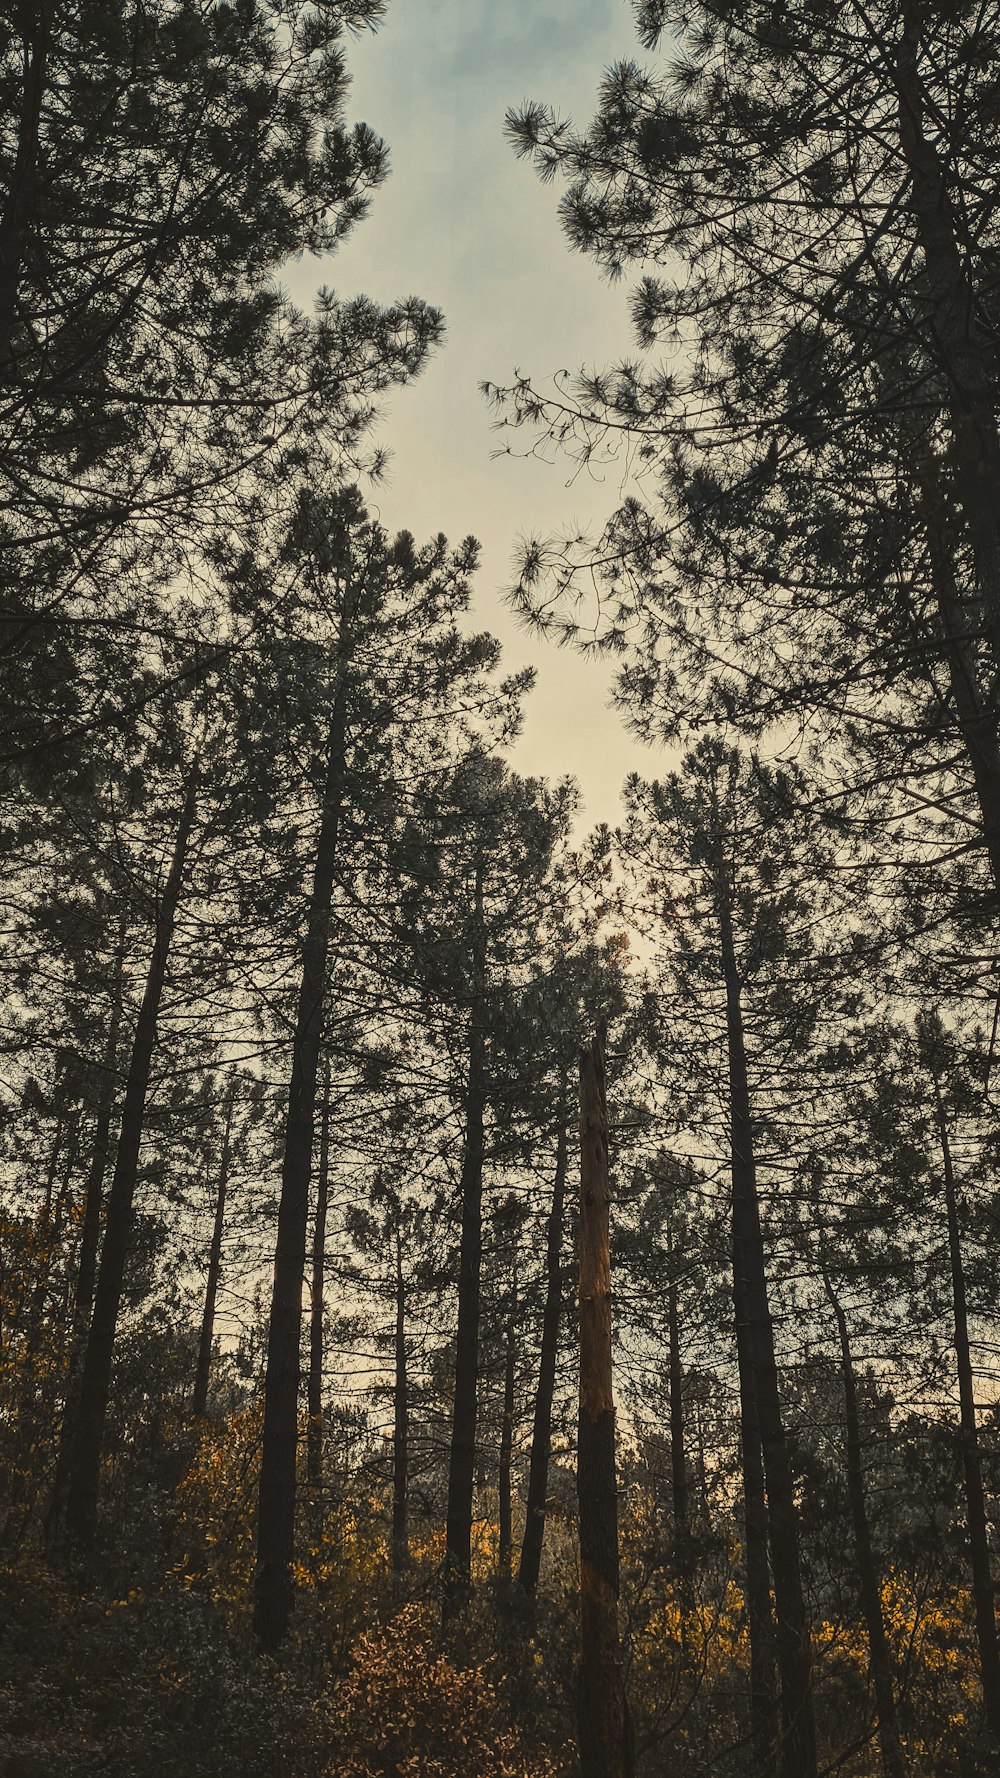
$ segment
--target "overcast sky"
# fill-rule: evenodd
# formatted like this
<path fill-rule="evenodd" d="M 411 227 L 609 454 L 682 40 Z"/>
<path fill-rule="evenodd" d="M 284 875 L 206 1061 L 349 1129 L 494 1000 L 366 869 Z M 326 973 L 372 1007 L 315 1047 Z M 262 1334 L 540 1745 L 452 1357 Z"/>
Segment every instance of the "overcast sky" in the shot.
<path fill-rule="evenodd" d="M 393 169 L 367 217 L 330 265 L 298 266 L 290 282 L 299 296 L 305 280 L 328 283 L 343 297 L 360 291 L 383 301 L 415 293 L 443 309 L 448 327 L 444 345 L 413 387 L 397 395 L 380 436 L 394 453 L 388 481 L 373 501 L 389 529 L 409 528 L 419 540 L 443 530 L 455 542 L 472 532 L 484 545 L 474 620 L 502 637 L 507 665 L 536 664 L 539 678 L 513 762 L 520 771 L 556 776 L 571 771 L 581 783 L 587 824 L 618 818 L 620 784 L 629 768 L 657 771 L 657 759 L 632 742 L 607 704 L 608 670 L 525 634 L 501 602 L 518 536 L 599 521 L 616 502 L 620 489 L 613 475 L 601 485 L 584 476 L 568 487 L 570 465 L 491 457 L 500 444 L 477 386 L 484 379 L 506 384 L 518 368 L 539 381 L 559 369 L 606 363 L 630 348 L 624 286 L 611 289 L 588 260 L 570 252 L 556 221 L 559 186 L 543 187 L 528 163 L 518 161 L 502 136 L 505 110 L 529 98 L 543 100 L 582 123 L 591 118 L 603 68 L 640 52 L 627 0 L 392 0 L 383 27 L 350 48 L 354 82 L 350 113 L 370 124 L 389 144 Z"/>

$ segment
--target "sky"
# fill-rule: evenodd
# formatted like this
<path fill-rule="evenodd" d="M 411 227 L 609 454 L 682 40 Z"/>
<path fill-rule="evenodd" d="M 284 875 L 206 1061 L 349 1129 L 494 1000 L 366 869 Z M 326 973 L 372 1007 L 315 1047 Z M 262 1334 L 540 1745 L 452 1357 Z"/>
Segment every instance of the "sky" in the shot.
<path fill-rule="evenodd" d="M 510 759 L 518 771 L 552 777 L 570 773 L 581 783 L 585 825 L 618 819 L 620 786 L 628 770 L 658 771 L 658 760 L 626 734 L 619 715 L 608 707 L 610 668 L 527 634 L 502 602 L 519 536 L 598 526 L 617 503 L 622 488 L 613 471 L 600 482 L 585 474 L 571 483 L 571 464 L 494 454 L 502 445 L 478 386 L 484 379 L 506 385 L 518 369 L 540 383 L 558 370 L 607 363 L 631 350 L 625 286 L 610 287 L 589 259 L 571 252 L 555 217 L 560 186 L 543 186 L 528 162 L 518 161 L 502 133 L 505 111 L 527 99 L 543 100 L 583 124 L 593 116 L 602 70 L 619 59 L 641 55 L 628 0 L 392 0 L 381 28 L 352 43 L 348 56 L 355 79 L 348 114 L 369 124 L 389 145 L 392 171 L 368 215 L 330 263 L 313 260 L 293 268 L 287 285 L 299 301 L 322 282 L 345 298 L 360 292 L 382 302 L 417 294 L 445 312 L 445 343 L 412 387 L 395 394 L 377 437 L 393 454 L 388 476 L 369 502 L 389 529 L 409 528 L 419 541 L 443 531 L 454 543 L 473 533 L 483 546 L 472 620 L 502 638 L 506 669 L 535 664 L 539 682 L 527 701 L 525 728 Z"/>

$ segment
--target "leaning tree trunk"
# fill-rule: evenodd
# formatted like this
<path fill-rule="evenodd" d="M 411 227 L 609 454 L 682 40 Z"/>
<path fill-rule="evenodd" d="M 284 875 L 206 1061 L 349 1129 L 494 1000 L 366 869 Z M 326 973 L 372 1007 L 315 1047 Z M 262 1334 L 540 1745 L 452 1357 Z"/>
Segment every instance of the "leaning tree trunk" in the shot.
<path fill-rule="evenodd" d="M 986 1510 L 979 1448 L 965 1280 L 961 1246 L 956 1187 L 949 1137 L 938 1077 L 934 1077 L 934 1095 L 944 1174 L 949 1250 L 953 1295 L 955 1342 L 960 1410 L 960 1432 L 973 1595 L 985 1717 L 993 1738 L 1000 1747 L 1000 1661 L 988 1541 Z"/>
<path fill-rule="evenodd" d="M 322 1523 L 325 1433 L 323 1407 L 325 1256 L 328 1209 L 330 1130 L 330 1065 L 326 1063 L 320 1137 L 319 1162 L 312 1256 L 312 1271 L 310 1291 L 310 1331 L 307 1391 L 308 1426 L 307 1437 L 307 1478 L 320 1523 Z"/>
<path fill-rule="evenodd" d="M 869 1644 L 869 1667 L 876 1704 L 880 1753 L 884 1778 L 905 1778 L 905 1768 L 900 1741 L 890 1653 L 882 1608 L 880 1579 L 873 1550 L 867 1510 L 857 1389 L 846 1317 L 825 1268 L 822 1280 L 837 1323 L 845 1404 L 846 1456 L 847 1482 L 862 1604 Z"/>
<path fill-rule="evenodd" d="M 133 1207 L 152 1058 L 157 1036 L 158 1016 L 196 804 L 196 781 L 192 774 L 185 797 L 166 883 L 156 911 L 155 938 L 133 1041 L 123 1105 L 114 1172 L 107 1205 L 104 1240 L 94 1298 L 93 1312 L 81 1369 L 79 1394 L 71 1422 L 67 1419 L 63 1435 L 67 1452 L 64 1490 L 57 1472 L 55 1498 L 65 1500 L 65 1523 L 72 1545 L 82 1554 L 92 1547 L 96 1533 L 101 1459 L 110 1390 L 114 1345 L 133 1224 Z"/>
<path fill-rule="evenodd" d="M 481 859 L 476 866 L 474 913 L 475 930 L 474 985 L 470 1028 L 465 1139 L 461 1179 L 461 1234 L 455 1388 L 450 1455 L 442 1603 L 444 1623 L 448 1623 L 467 1600 L 471 1586 L 471 1550 L 476 1438 L 482 1232 L 485 1095 L 485 1053 L 483 1027 L 485 975 L 485 936 L 483 920 L 483 871 Z"/>
<path fill-rule="evenodd" d="M 562 1295 L 562 1248 L 565 1188 L 568 1159 L 567 1106 L 568 1083 L 565 1069 L 562 1074 L 558 1108 L 558 1129 L 554 1185 L 546 1237 L 546 1294 L 543 1312 L 538 1381 L 535 1398 L 524 1528 L 517 1581 L 528 1597 L 534 1598 L 538 1582 L 545 1523 L 548 1468 L 551 1445 L 551 1426 Z"/>
<path fill-rule="evenodd" d="M 214 1219 L 192 1403 L 192 1414 L 199 1419 L 206 1414 L 210 1376 L 217 1296 L 221 1272 L 221 1259 L 231 1151 L 231 1135 L 237 1082 L 233 1079 L 227 1095 L 222 1149 L 219 1171 Z"/>
<path fill-rule="evenodd" d="M 515 1369 L 517 1326 L 517 1270 L 515 1257 L 506 1328 L 504 1376 L 498 1470 L 498 1577 L 501 1583 L 510 1582 L 513 1550 L 511 1471 L 513 1447 L 515 1396 Z"/>
<path fill-rule="evenodd" d="M 609 1227 L 610 1195 L 607 1112 L 603 1044 L 599 1035 L 580 1056 L 581 1184 L 579 1286 L 580 1389 L 577 1474 L 581 1640 L 578 1711 L 578 1741 L 582 1778 L 627 1778 L 630 1769 L 627 1714 L 618 1625 L 619 1559 L 612 1362 Z"/>
<path fill-rule="evenodd" d="M 393 1496 L 391 1557 L 394 1594 L 398 1597 L 402 1587 L 402 1580 L 409 1563 L 408 1532 L 408 1379 L 405 1328 L 405 1289 L 402 1250 L 402 1230 L 397 1222 L 395 1241 L 396 1255 L 393 1420 Z"/>
<path fill-rule="evenodd" d="M 294 1599 L 293 1576 L 302 1308 L 316 1093 L 336 856 L 342 806 L 347 727 L 342 653 L 342 674 L 331 714 L 325 778 L 302 961 L 284 1139 L 280 1199 L 266 1361 L 264 1421 L 258 1507 L 254 1588 L 253 1631 L 262 1651 L 274 1654 L 285 1637 Z"/>
<path fill-rule="evenodd" d="M 992 346 L 985 336 L 954 226 L 955 211 L 943 162 L 925 130 L 923 96 L 917 60 L 923 19 L 917 0 L 904 0 L 902 29 L 895 58 L 900 142 L 910 179 L 909 204 L 925 269 L 927 297 L 926 345 L 943 379 L 943 404 L 948 411 L 954 477 L 975 562 L 983 626 L 991 644 L 995 669 L 1000 663 L 1000 433 L 997 426 L 995 385 L 990 369 Z"/>
<path fill-rule="evenodd" d="M 777 1663 L 781 1682 L 783 1778 L 815 1778 L 817 1758 L 811 1678 L 810 1642 L 802 1584 L 792 1474 L 782 1420 L 757 1189 L 749 1085 L 740 987 L 726 886 L 720 879 L 718 886 L 723 969 L 726 987 L 731 1116 L 733 1272 L 738 1354 L 741 1320 L 745 1321 L 744 1351 L 752 1366 L 752 1392 L 756 1407 L 767 1494 L 767 1510 L 775 1602 Z"/>

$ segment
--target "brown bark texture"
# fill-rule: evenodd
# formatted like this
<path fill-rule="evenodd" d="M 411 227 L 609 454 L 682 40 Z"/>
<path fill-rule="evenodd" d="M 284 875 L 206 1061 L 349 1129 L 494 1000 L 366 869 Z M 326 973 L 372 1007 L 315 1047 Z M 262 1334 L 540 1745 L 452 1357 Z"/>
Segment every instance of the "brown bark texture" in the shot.
<path fill-rule="evenodd" d="M 330 1070 L 328 1061 L 325 1072 L 320 1134 L 318 1175 L 313 1237 L 310 1297 L 310 1329 L 307 1392 L 308 1429 L 307 1434 L 307 1479 L 318 1508 L 322 1505 L 325 1433 L 322 1396 L 324 1339 L 325 1252 L 328 1209 L 330 1138 L 330 1107 L 331 1093 Z"/>

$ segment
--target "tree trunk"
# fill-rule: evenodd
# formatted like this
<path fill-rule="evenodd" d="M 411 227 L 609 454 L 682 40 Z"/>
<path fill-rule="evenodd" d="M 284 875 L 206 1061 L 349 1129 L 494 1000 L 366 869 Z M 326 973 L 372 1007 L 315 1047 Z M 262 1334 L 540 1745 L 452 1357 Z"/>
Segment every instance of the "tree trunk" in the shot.
<path fill-rule="evenodd" d="M 227 1096 L 222 1150 L 219 1172 L 215 1213 L 206 1284 L 206 1289 L 191 1411 L 196 1418 L 204 1416 L 207 1408 L 217 1295 L 221 1269 L 222 1244 L 230 1161 L 232 1124 L 236 1091 L 236 1079 L 231 1082 Z"/>
<path fill-rule="evenodd" d="M 257 1524 L 253 1627 L 258 1644 L 265 1653 L 275 1653 L 285 1636 L 294 1599 L 293 1576 L 302 1304 L 317 1077 L 329 943 L 330 916 L 342 800 L 346 737 L 346 699 L 342 680 L 331 715 L 320 824 L 309 905 L 292 1053 L 265 1378 L 265 1406 Z"/>
<path fill-rule="evenodd" d="M 960 1408 L 960 1436 L 963 1466 L 973 1594 L 985 1718 L 994 1740 L 1000 1745 L 1000 1662 L 988 1542 L 987 1521 L 979 1450 L 964 1271 L 961 1248 L 956 1187 L 947 1125 L 938 1078 L 934 1078 L 935 1105 L 943 1160 L 950 1262 L 953 1293 L 955 1340 Z"/>
<path fill-rule="evenodd" d="M 392 1565 L 394 1592 L 398 1598 L 403 1576 L 409 1564 L 408 1533 L 408 1381 L 405 1333 L 405 1298 L 401 1228 L 397 1222 L 396 1235 L 396 1309 L 394 1350 L 395 1372 L 394 1377 Z"/>
<path fill-rule="evenodd" d="M 328 1208 L 330 1128 L 330 1063 L 326 1062 L 320 1136 L 319 1162 L 312 1256 L 312 1272 L 310 1296 L 310 1334 L 307 1394 L 308 1422 L 307 1445 L 307 1479 L 321 1521 L 324 1462 L 324 1437 L 323 1398 L 325 1250 Z"/>
<path fill-rule="evenodd" d="M 511 1473 L 514 1428 L 517 1291 L 517 1270 L 515 1258 L 506 1329 L 504 1379 L 498 1470 L 498 1577 L 502 1584 L 510 1581 L 513 1543 Z"/>
<path fill-rule="evenodd" d="M 976 302 L 956 236 L 946 174 L 936 147 L 924 133 L 924 104 L 917 61 L 922 15 L 917 0 L 903 0 L 903 27 L 895 59 L 900 141 L 910 180 L 910 206 L 924 263 L 928 292 L 926 342 L 942 376 L 952 441 L 955 483 L 973 552 L 984 627 L 991 644 L 995 667 L 1000 664 L 1000 442 L 995 413 L 995 394 L 989 368 L 992 350 L 984 336 Z"/>
<path fill-rule="evenodd" d="M 25 0 L 19 10 L 19 23 L 23 44 L 24 80 L 18 126 L 18 137 L 7 202 L 0 223 L 0 378 L 6 380 L 15 370 L 9 366 L 12 339 L 17 324 L 18 296 L 26 242 L 36 209 L 41 109 L 45 87 L 50 31 L 49 7 L 45 0 Z"/>
<path fill-rule="evenodd" d="M 582 1778 L 626 1778 L 629 1771 L 628 1728 L 618 1626 L 619 1559 L 612 1363 L 608 1127 L 602 1038 L 598 1035 L 580 1057 L 581 1200 L 579 1246 L 580 1397 L 578 1431 L 577 1493 L 579 1510 L 581 1650 L 578 1720 L 578 1741 Z"/>
<path fill-rule="evenodd" d="M 736 963 L 728 896 L 720 864 L 718 890 L 722 957 L 727 999 L 727 1027 L 731 1104 L 734 1300 L 739 1354 L 741 1320 L 744 1324 L 744 1365 L 749 1359 L 766 1485 L 768 1525 L 775 1600 L 777 1661 L 781 1684 L 782 1730 L 781 1778 L 815 1778 L 817 1757 L 811 1681 L 810 1641 L 800 1571 L 798 1529 L 791 1470 L 781 1414 L 759 1209 L 740 983 Z"/>
<path fill-rule="evenodd" d="M 734 1301 L 740 1401 L 740 1445 L 744 1508 L 744 1553 L 746 1577 L 746 1606 L 750 1646 L 750 1709 L 751 1743 L 756 1778 L 773 1778 L 778 1739 L 777 1700 L 775 1680 L 776 1642 L 768 1545 L 768 1526 L 764 1467 L 754 1381 L 752 1343 L 746 1288 L 741 1265 L 737 1263 L 734 1234 Z"/>
<path fill-rule="evenodd" d="M 87 1179 L 75 1291 L 75 1308 L 82 1336 L 82 1325 L 92 1309 L 96 1278 L 103 1190 L 109 1155 L 111 1122 L 114 1108 L 117 1059 L 123 1007 L 124 964 L 128 923 L 127 910 L 120 911 L 116 945 L 111 1008 L 98 1094 L 92 1157 Z"/>
<path fill-rule="evenodd" d="M 687 1465 L 685 1449 L 683 1387 L 683 1374 L 680 1343 L 678 1294 L 676 1279 L 671 1275 L 667 1288 L 669 1420 L 673 1523 L 676 1550 L 679 1563 L 682 1567 L 686 1565 L 686 1550 L 689 1528 Z M 667 1257 L 672 1271 L 674 1258 L 672 1236 Z"/>
<path fill-rule="evenodd" d="M 444 1623 L 448 1623 L 467 1600 L 471 1585 L 471 1543 L 475 1466 L 482 1231 L 485 1095 L 485 1053 L 482 1023 L 484 1010 L 485 940 L 483 921 L 483 869 L 481 859 L 476 866 L 474 988 L 470 1030 L 465 1141 L 461 1179 L 461 1237 L 455 1387 L 450 1458 L 442 1605 Z"/>
<path fill-rule="evenodd" d="M 946 646 L 946 663 L 958 722 L 972 772 L 983 825 L 983 841 L 991 866 L 995 886 L 1000 892 L 1000 754 L 995 715 L 984 696 L 975 655 L 971 645 L 969 617 L 959 593 L 940 474 L 934 461 L 925 459 L 918 466 L 921 507 L 927 540 L 933 589 Z"/>
<path fill-rule="evenodd" d="M 196 785 L 193 773 L 188 785 L 165 886 L 156 911 L 155 938 L 133 1041 L 113 1177 L 107 1207 L 104 1242 L 95 1291 L 93 1313 L 82 1364 L 79 1396 L 73 1420 L 63 1428 L 69 1443 L 65 1492 L 66 1527 L 75 1549 L 84 1554 L 92 1547 L 96 1533 L 101 1458 L 110 1389 L 114 1346 L 125 1270 L 133 1227 L 133 1207 L 152 1057 L 157 1037 L 158 1014 L 196 804 Z"/>
<path fill-rule="evenodd" d="M 846 1317 L 825 1269 L 822 1280 L 837 1323 L 845 1401 L 846 1455 L 847 1481 L 861 1596 L 869 1644 L 869 1666 L 876 1703 L 881 1761 L 884 1778 L 905 1778 L 905 1768 L 900 1741 L 890 1654 L 882 1608 L 880 1579 L 873 1551 L 867 1511 L 858 1398 Z"/>
<path fill-rule="evenodd" d="M 565 1188 L 568 1160 L 567 1106 L 568 1084 L 565 1069 L 562 1074 L 558 1107 L 558 1131 L 553 1196 L 547 1225 L 546 1244 L 546 1294 L 543 1312 L 538 1381 L 535 1398 L 524 1528 L 518 1574 L 519 1586 L 533 1599 L 538 1583 L 545 1522 L 548 1468 L 551 1444 L 551 1425 L 562 1296 L 562 1248 Z"/>

